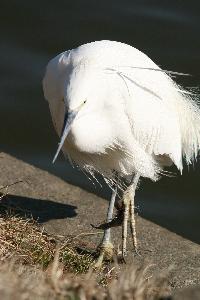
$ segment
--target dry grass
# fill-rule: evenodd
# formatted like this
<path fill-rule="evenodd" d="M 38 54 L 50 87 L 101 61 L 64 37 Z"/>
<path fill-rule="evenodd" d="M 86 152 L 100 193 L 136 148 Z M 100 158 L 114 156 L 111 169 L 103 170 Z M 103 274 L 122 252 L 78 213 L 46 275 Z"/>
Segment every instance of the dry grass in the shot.
<path fill-rule="evenodd" d="M 12 257 L 13 255 L 17 256 L 22 262 L 27 264 L 32 265 L 39 263 L 44 267 L 47 267 L 50 261 L 52 261 L 54 254 L 55 243 L 49 236 L 42 232 L 33 220 L 25 220 L 19 217 L 7 215 L 3 215 L 5 216 L 0 217 L 0 255 L 2 259 Z"/>
<path fill-rule="evenodd" d="M 148 279 L 146 278 L 144 269 L 137 268 L 132 266 L 130 269 L 124 272 L 117 278 L 112 280 L 110 284 L 106 288 L 99 285 L 96 280 L 96 274 L 92 272 L 87 273 L 84 277 L 63 272 L 63 267 L 59 266 L 58 260 L 54 260 L 54 262 L 49 269 L 45 271 L 33 267 L 21 265 L 12 262 L 5 262 L 0 264 L 0 295 L 1 299 L 17 299 L 49 299 L 56 300 L 58 299 L 85 300 L 153 300 L 163 299 L 169 300 L 169 290 L 165 279 Z"/>
<path fill-rule="evenodd" d="M 170 299 L 166 298 L 170 293 L 166 278 L 161 276 L 152 276 L 150 268 L 132 266 L 125 271 L 121 272 L 119 265 L 107 264 L 100 272 L 94 272 L 91 267 L 94 260 L 93 256 L 88 254 L 80 253 L 77 246 L 78 241 L 72 243 L 71 237 L 64 244 L 55 237 L 49 235 L 33 220 L 22 218 L 10 212 L 9 213 L 3 208 L 0 215 L 0 298 L 9 300 L 14 299 L 52 299 L 59 300 L 63 299 L 80 300 L 108 300 L 130 300 L 128 299 L 143 300 Z"/>
<path fill-rule="evenodd" d="M 0 259 L 2 260 L 10 258 L 14 256 L 19 261 L 24 264 L 32 265 L 40 265 L 44 269 L 48 267 L 49 263 L 53 261 L 56 250 L 59 246 L 60 241 L 54 237 L 49 235 L 32 219 L 27 219 L 17 216 L 10 212 L 10 213 L 3 211 L 0 216 Z M 60 255 L 59 259 L 63 264 L 68 272 L 80 273 L 84 273 L 88 271 L 94 259 L 91 255 L 80 253 L 77 249 L 78 244 L 72 243 L 72 238 L 69 237 L 67 242 L 64 243 L 60 249 Z"/>

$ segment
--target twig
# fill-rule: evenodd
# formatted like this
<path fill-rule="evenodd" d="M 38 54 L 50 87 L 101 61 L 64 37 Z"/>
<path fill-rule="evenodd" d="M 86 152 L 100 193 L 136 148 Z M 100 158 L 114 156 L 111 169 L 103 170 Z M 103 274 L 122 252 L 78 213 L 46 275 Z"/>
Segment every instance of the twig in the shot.
<path fill-rule="evenodd" d="M 13 183 L 6 185 L 0 188 L 0 190 L 4 189 L 8 189 L 10 187 L 19 183 L 24 183 L 24 182 L 28 183 L 29 182 L 22 180 L 18 180 L 20 181 L 17 181 Z"/>

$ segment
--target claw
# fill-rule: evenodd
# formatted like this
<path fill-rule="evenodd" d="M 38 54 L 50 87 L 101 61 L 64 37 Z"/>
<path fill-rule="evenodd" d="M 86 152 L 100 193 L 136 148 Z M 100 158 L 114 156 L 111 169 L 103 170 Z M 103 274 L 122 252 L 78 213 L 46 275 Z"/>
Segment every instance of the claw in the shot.
<path fill-rule="evenodd" d="M 103 229 L 102 226 L 103 225 L 105 224 L 96 225 L 92 224 L 90 224 L 91 227 L 95 229 Z"/>
<path fill-rule="evenodd" d="M 97 229 L 101 229 L 103 230 L 108 229 L 114 227 L 121 226 L 123 222 L 124 212 L 123 210 L 119 210 L 114 218 L 109 222 L 100 224 L 101 225 L 96 225 L 90 224 L 93 228 Z"/>

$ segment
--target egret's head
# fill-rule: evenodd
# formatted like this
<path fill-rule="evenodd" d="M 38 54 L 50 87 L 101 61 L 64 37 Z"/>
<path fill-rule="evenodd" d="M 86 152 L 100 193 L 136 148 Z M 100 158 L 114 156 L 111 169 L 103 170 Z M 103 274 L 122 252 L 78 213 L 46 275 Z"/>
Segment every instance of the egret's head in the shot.
<path fill-rule="evenodd" d="M 94 66 L 86 60 L 81 61 L 77 64 L 69 63 L 71 62 L 65 63 L 65 55 L 61 54 L 49 63 L 43 83 L 45 98 L 48 100 L 54 124 L 58 133 L 61 133 L 60 142 L 53 161 L 54 163 L 70 132 L 73 132 L 74 123 L 84 115 L 91 115 L 91 112 L 98 111 L 100 114 L 101 108 L 104 104 L 103 99 L 111 98 L 106 93 L 107 78 L 99 67 Z"/>

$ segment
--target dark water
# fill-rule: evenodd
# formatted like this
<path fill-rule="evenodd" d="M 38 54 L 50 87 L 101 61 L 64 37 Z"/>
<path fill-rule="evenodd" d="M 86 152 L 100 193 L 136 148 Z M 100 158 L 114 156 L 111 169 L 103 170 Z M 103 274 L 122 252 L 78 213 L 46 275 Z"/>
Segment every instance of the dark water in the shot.
<path fill-rule="evenodd" d="M 191 74 L 193 76 L 177 78 L 178 82 L 186 87 L 200 86 L 200 8 L 197 0 L 151 1 L 116 0 L 108 1 L 83 0 L 73 1 L 62 0 L 58 1 L 9 1 L 1 0 L 0 6 L 0 133 L 2 150 L 16 157 L 59 176 L 70 182 L 107 197 L 109 193 L 105 186 L 94 188 L 82 174 L 73 169 L 60 158 L 55 165 L 50 165 L 58 142 L 51 123 L 47 105 L 43 98 L 41 83 L 45 67 L 49 59 L 66 49 L 70 49 L 84 43 L 95 40 L 107 39 L 120 41 L 128 43 L 143 51 L 164 69 L 172 70 Z M 183 236 L 200 243 L 200 190 L 200 164 L 193 170 L 185 170 L 184 175 L 173 178 L 163 178 L 160 182 L 155 184 L 148 181 L 143 181 L 137 195 L 139 214 Z"/>

